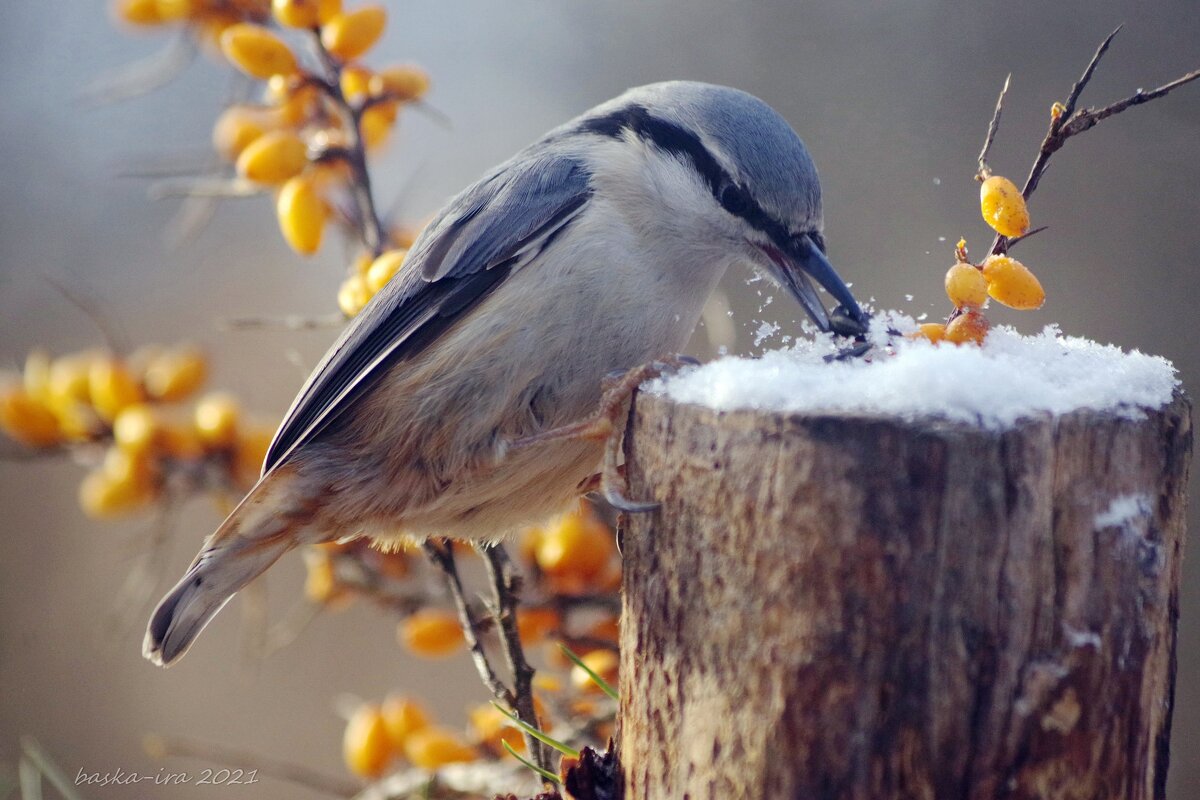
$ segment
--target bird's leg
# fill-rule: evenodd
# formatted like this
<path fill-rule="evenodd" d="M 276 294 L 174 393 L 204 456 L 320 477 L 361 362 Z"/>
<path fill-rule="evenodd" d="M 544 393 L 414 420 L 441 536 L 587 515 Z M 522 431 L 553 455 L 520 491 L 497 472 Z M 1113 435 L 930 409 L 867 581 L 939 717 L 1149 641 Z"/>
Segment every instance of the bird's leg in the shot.
<path fill-rule="evenodd" d="M 518 450 L 558 441 L 581 439 L 606 441 L 602 473 L 591 478 L 581 487 L 584 491 L 597 488 L 609 503 L 619 510 L 636 513 L 654 510 L 659 504 L 631 501 L 625 497 L 622 489 L 625 479 L 618 462 L 623 429 L 618 430 L 618 420 L 627 413 L 628 404 L 637 387 L 646 381 L 676 370 L 683 366 L 699 364 L 696 360 L 681 354 L 650 362 L 623 372 L 612 373 L 601 382 L 603 391 L 599 406 L 593 414 L 579 421 L 511 441 L 505 447 L 506 451 Z"/>

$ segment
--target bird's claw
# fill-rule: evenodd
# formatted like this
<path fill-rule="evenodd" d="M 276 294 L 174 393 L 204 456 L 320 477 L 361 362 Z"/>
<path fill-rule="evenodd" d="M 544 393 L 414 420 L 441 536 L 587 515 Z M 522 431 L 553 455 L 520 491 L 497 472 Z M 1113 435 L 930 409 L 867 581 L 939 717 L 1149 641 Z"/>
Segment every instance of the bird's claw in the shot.
<path fill-rule="evenodd" d="M 619 511 L 626 513 L 650 513 L 658 510 L 662 504 L 656 501 L 636 501 L 628 499 L 621 490 L 613 486 L 602 486 L 601 494 L 607 503 Z"/>

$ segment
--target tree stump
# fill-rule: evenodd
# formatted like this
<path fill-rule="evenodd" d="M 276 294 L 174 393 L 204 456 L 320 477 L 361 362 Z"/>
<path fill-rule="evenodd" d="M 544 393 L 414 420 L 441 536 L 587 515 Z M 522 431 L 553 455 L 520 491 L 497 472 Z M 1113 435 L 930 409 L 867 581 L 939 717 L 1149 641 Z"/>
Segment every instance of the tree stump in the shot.
<path fill-rule="evenodd" d="M 1001 433 L 961 424 L 854 415 L 805 416 L 749 411 L 721 413 L 644 394 L 635 400 L 625 445 L 631 498 L 660 500 L 660 511 L 631 517 L 624 532 L 624 612 L 622 629 L 620 747 L 627 799 L 1026 798 L 1164 798 L 1174 679 L 1179 574 L 1191 443 L 1190 406 L 1184 395 L 1137 420 L 1090 412 L 1029 420 Z"/>

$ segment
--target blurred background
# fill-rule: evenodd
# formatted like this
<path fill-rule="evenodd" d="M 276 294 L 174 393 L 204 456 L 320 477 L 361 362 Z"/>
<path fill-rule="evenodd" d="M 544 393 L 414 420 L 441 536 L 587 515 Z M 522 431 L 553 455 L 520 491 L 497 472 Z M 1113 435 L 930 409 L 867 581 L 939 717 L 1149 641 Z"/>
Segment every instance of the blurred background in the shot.
<path fill-rule="evenodd" d="M 804 137 L 822 173 L 830 255 L 860 296 L 915 314 L 943 315 L 948 308 L 941 285 L 955 239 L 964 235 L 976 255 L 991 242 L 978 212 L 975 161 L 999 87 L 1010 70 L 1014 81 L 990 164 L 1019 183 L 1044 132 L 1051 103 L 1064 97 L 1098 42 L 1120 22 L 1126 25 L 1082 102 L 1101 105 L 1200 67 L 1200 19 L 1195 0 L 971 3 L 929 0 L 861 1 L 575 0 L 408 0 L 388 3 L 392 22 L 368 63 L 416 61 L 434 76 L 430 103 L 450 119 L 449 127 L 413 109 L 374 170 L 381 202 L 416 224 L 460 188 L 547 129 L 630 86 L 674 77 L 730 84 L 757 94 L 779 110 Z M 226 200 L 196 239 L 172 250 L 163 239 L 179 203 L 149 201 L 146 181 L 119 176 L 163 157 L 203 155 L 229 87 L 229 70 L 201 56 L 176 82 L 148 95 L 119 104 L 86 108 L 80 93 L 97 77 L 160 49 L 162 36 L 117 31 L 101 2 L 7 0 L 0 13 L 0 359 L 15 366 L 34 345 L 59 353 L 99 343 L 93 324 L 45 281 L 47 275 L 89 298 L 136 342 L 198 341 L 213 355 L 215 386 L 230 387 L 267 421 L 278 417 L 336 332 L 227 332 L 215 325 L 223 317 L 330 314 L 347 257 L 334 241 L 309 262 L 292 255 L 279 236 L 270 201 Z M 151 520 L 99 524 L 83 518 L 75 499 L 80 470 L 67 462 L 0 463 L 0 762 L 15 762 L 20 734 L 36 735 L 68 771 L 159 770 L 140 745 L 146 731 L 193 736 L 343 774 L 336 694 L 377 698 L 393 688 L 427 697 L 447 722 L 459 725 L 465 705 L 487 699 L 465 655 L 442 663 L 417 662 L 395 645 L 393 619 L 364 605 L 321 617 L 291 646 L 258 664 L 240 658 L 238 613 L 221 614 L 186 661 L 164 673 L 139 656 L 144 612 L 116 614 L 115 596 Z M 1058 153 L 1030 208 L 1035 222 L 1051 229 L 1019 247 L 1048 290 L 1048 303 L 1039 313 L 990 315 L 1031 333 L 1054 321 L 1067 332 L 1167 356 L 1194 395 L 1200 376 L 1196 309 L 1200 238 L 1200 84 L 1102 123 Z M 1170 798 L 1200 797 L 1200 567 L 1185 563 Z M 791 333 L 798 319 L 786 302 L 763 307 L 768 291 L 736 273 L 724 285 L 734 311 L 734 352 L 753 353 L 759 322 L 772 319 Z M 199 501 L 181 510 L 166 571 L 173 581 L 220 517 L 211 504 Z M 293 557 L 270 574 L 271 608 L 279 614 L 296 600 L 302 569 Z M 316 796 L 284 784 L 268 781 L 223 792 L 266 798 Z M 88 788 L 88 798 L 150 796 L 128 787 Z M 213 796 L 200 786 L 150 792 L 170 799 Z M 711 338 L 700 330 L 692 349 L 706 354 Z M 1200 503 L 1193 502 L 1191 533 L 1200 531 Z"/>

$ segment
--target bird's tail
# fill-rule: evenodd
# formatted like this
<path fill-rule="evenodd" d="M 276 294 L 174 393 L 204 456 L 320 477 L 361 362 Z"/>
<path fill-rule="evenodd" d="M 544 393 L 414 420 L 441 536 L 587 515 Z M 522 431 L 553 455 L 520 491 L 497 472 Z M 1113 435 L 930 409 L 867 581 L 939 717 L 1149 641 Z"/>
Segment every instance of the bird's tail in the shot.
<path fill-rule="evenodd" d="M 258 496 L 261 484 L 236 508 L 208 540 L 182 579 L 160 602 L 152 616 L 143 642 L 143 656 L 159 666 L 169 666 L 185 653 L 202 630 L 235 593 L 268 568 L 296 544 L 283 515 L 263 514 L 266 498 Z"/>

